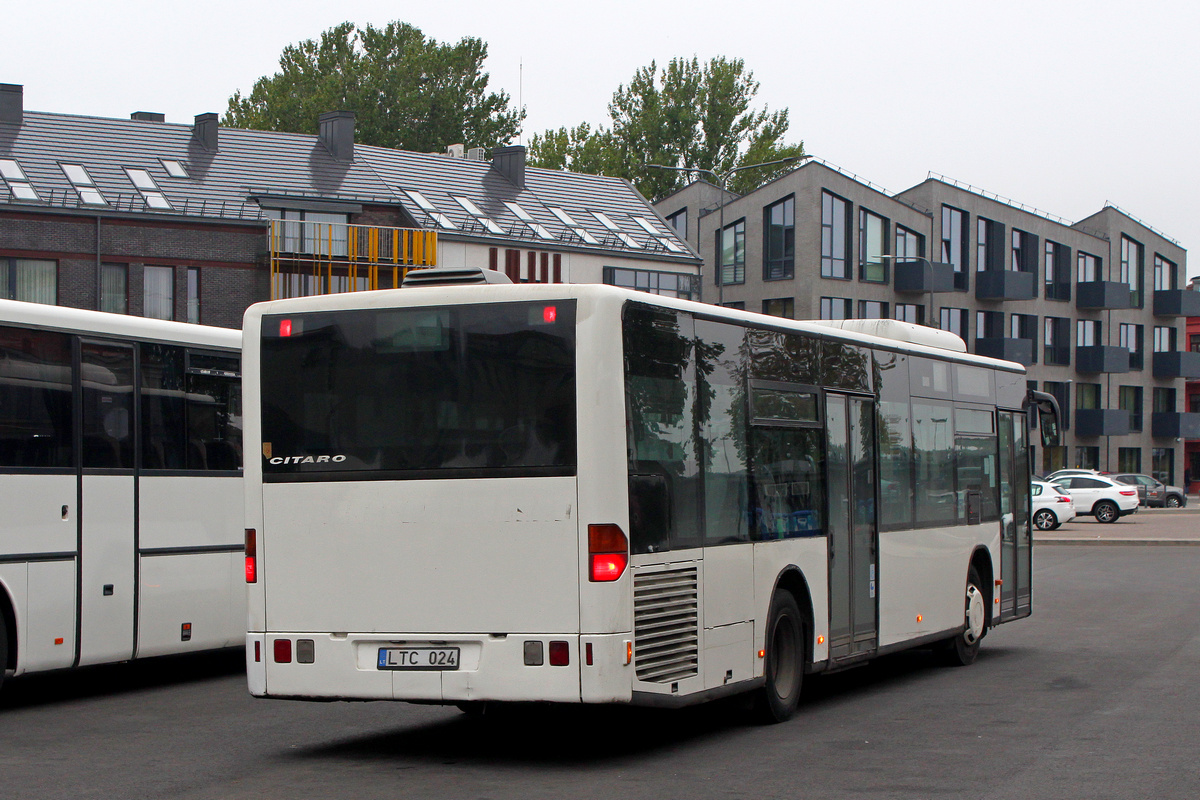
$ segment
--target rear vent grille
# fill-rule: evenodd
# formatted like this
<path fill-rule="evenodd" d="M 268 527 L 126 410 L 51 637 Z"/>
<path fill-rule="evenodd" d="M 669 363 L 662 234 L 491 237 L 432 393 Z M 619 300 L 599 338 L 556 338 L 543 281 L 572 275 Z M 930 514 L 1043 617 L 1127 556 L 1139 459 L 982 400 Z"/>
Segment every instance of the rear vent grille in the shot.
<path fill-rule="evenodd" d="M 698 675 L 698 588 L 697 567 L 693 566 L 650 572 L 634 572 L 634 635 L 636 676 L 640 681 L 667 683 Z"/>

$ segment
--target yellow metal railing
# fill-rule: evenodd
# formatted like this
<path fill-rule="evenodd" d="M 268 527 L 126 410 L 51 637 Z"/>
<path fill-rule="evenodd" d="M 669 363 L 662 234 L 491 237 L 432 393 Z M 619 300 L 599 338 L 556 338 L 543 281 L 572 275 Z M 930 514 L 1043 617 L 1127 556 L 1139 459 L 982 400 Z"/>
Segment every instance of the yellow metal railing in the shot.
<path fill-rule="evenodd" d="M 398 287 L 409 269 L 437 266 L 437 232 L 424 230 L 290 220 L 270 220 L 270 277 L 271 299 Z"/>

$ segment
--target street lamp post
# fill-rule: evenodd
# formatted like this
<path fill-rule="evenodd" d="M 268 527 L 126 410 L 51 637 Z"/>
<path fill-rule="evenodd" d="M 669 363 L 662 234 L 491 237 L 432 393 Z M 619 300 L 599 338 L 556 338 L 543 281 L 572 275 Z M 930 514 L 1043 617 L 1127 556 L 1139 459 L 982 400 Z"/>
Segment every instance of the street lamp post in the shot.
<path fill-rule="evenodd" d="M 723 262 L 724 248 L 724 208 L 726 204 L 727 182 L 734 173 L 748 169 L 791 163 L 812 158 L 808 153 L 770 161 L 737 166 L 720 173 L 705 168 L 693 167 L 683 167 L 654 164 L 646 164 L 649 168 L 688 172 L 706 173 L 716 179 L 720 193 L 718 243 L 717 252 L 718 305 L 723 307 L 724 266 Z M 702 300 L 703 288 L 703 274 L 700 278 Z"/>

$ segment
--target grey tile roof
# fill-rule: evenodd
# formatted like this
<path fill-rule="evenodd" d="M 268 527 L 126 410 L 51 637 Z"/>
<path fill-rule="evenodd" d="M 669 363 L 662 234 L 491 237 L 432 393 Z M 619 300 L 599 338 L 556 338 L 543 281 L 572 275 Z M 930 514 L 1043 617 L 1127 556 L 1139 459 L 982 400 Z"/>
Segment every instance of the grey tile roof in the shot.
<path fill-rule="evenodd" d="M 635 189 L 622 179 L 528 168 L 523 190 L 493 169 L 490 161 L 477 161 L 356 144 L 354 162 L 336 161 L 316 135 L 269 132 L 220 127 L 217 152 L 208 151 L 193 140 L 191 124 L 115 119 L 25 111 L 20 125 L 0 123 L 0 159 L 15 159 L 40 197 L 38 202 L 17 201 L 0 178 L 0 206 L 74 208 L 81 202 L 59 164 L 84 165 L 114 212 L 126 213 L 260 219 L 262 209 L 250 198 L 263 195 L 402 207 L 418 226 L 437 229 L 441 238 L 488 240 L 503 247 L 506 240 L 519 240 L 523 246 L 605 252 L 695 266 L 700 260 Z M 147 170 L 172 206 L 170 211 L 149 210 L 124 168 Z M 442 229 L 403 190 L 417 190 L 459 229 Z M 468 197 L 505 232 L 489 234 L 452 196 Z M 548 209 L 559 206 L 601 243 L 594 246 L 580 240 Z M 607 232 L 588 211 L 602 211 L 641 246 L 632 248 Z M 542 240 L 503 203 L 516 202 L 555 238 Z M 649 221 L 679 252 L 669 249 L 635 222 L 637 215 Z M 187 179 L 170 177 L 161 160 L 180 160 L 189 172 Z"/>

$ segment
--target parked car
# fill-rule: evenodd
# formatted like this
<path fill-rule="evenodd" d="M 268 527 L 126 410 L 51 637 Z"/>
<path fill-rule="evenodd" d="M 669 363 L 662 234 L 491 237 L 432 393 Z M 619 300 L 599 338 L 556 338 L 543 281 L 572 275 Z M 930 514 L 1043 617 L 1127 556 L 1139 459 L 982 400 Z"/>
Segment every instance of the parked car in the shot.
<path fill-rule="evenodd" d="M 1120 517 L 1136 512 L 1139 507 L 1139 493 L 1137 488 L 1117 481 L 1107 476 L 1096 474 L 1065 475 L 1055 479 L 1054 483 L 1062 487 L 1072 496 L 1077 515 L 1090 515 L 1095 517 L 1098 522 L 1113 523 Z"/>
<path fill-rule="evenodd" d="M 1052 483 L 1034 479 L 1031 483 L 1032 511 L 1033 524 L 1040 530 L 1054 530 L 1077 515 L 1073 499 L 1065 490 Z"/>
<path fill-rule="evenodd" d="M 1119 473 L 1111 476 L 1120 482 L 1145 488 L 1145 505 L 1152 507 L 1162 507 L 1177 508 L 1185 506 L 1187 499 L 1186 494 L 1181 487 L 1169 486 L 1149 475 L 1138 473 Z"/>

